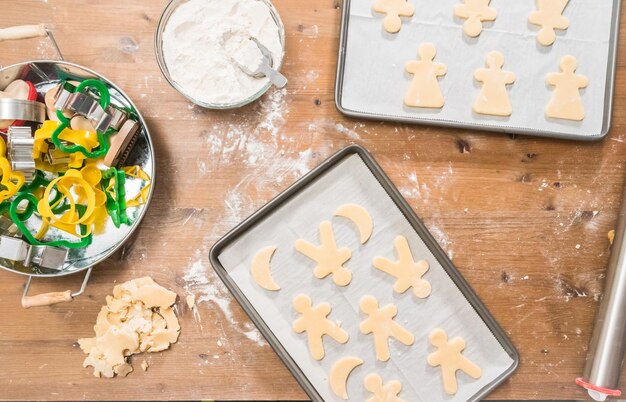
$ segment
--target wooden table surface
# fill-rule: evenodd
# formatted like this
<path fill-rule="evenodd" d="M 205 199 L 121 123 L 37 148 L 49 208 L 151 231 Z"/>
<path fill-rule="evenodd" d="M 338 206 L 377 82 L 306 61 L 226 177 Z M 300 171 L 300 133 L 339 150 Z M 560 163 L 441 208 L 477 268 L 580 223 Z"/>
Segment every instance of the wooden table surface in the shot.
<path fill-rule="evenodd" d="M 489 396 L 495 399 L 585 399 L 586 395 L 573 381 L 582 371 L 609 254 L 608 232 L 614 227 L 624 185 L 626 150 L 623 128 L 626 121 L 625 52 L 619 54 L 612 131 L 603 142 L 585 143 L 353 120 L 341 116 L 334 107 L 333 92 L 341 10 L 337 0 L 275 0 L 286 26 L 287 50 L 284 72 L 291 80 L 286 90 L 273 90 L 259 102 L 236 111 L 214 112 L 194 107 L 167 84 L 156 65 L 152 40 L 165 0 L 41 0 L 22 0 L 2 3 L 3 26 L 44 22 L 50 24 L 67 60 L 92 68 L 114 81 L 130 95 L 145 116 L 155 143 L 158 165 L 156 192 L 147 216 L 133 242 L 94 271 L 85 295 L 68 304 L 24 310 L 19 305 L 25 277 L 0 271 L 0 399 L 307 399 L 302 390 L 213 272 L 207 258 L 209 248 L 223 234 L 311 168 L 345 145 L 357 143 L 368 147 L 517 346 L 522 362 L 514 375 Z M 135 371 L 125 378 L 97 380 L 82 364 L 84 356 L 75 343 L 78 338 L 92 336 L 96 315 L 115 283 L 147 275 L 181 295 L 194 294 L 200 303 L 196 316 L 180 302 L 182 332 L 179 342 L 167 351 L 146 356 L 151 367 L 145 373 L 138 367 L 143 357 L 134 358 Z M 43 39 L 0 44 L 0 62 L 4 64 L 35 58 L 53 57 L 52 47 Z M 81 274 L 33 283 L 33 292 L 78 288 Z"/>

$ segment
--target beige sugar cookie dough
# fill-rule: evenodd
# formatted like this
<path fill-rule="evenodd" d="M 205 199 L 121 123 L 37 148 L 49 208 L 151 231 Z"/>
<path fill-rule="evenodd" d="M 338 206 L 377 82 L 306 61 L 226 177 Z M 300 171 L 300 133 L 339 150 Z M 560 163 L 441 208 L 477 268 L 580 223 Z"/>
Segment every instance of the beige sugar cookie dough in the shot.
<path fill-rule="evenodd" d="M 476 37 L 480 35 L 483 29 L 483 21 L 494 21 L 497 16 L 497 11 L 493 8 L 489 6 L 491 0 L 462 0 L 463 3 L 455 5 L 454 10 L 454 14 L 459 18 L 467 20 L 464 22 L 463 29 L 465 34 L 471 37 Z"/>
<path fill-rule="evenodd" d="M 345 400 L 348 400 L 347 387 L 347 380 L 353 370 L 357 367 L 363 364 L 363 360 L 357 357 L 349 356 L 340 359 L 332 365 L 329 375 L 329 383 L 332 391 L 339 397 Z"/>
<path fill-rule="evenodd" d="M 569 1 L 570 0 L 536 0 L 537 5 L 537 9 L 529 14 L 528 21 L 530 23 L 541 27 L 537 35 L 537 40 L 541 45 L 548 46 L 552 45 L 556 39 L 555 29 L 562 30 L 566 30 L 569 26 L 569 19 L 562 15 Z"/>
<path fill-rule="evenodd" d="M 585 88 L 589 82 L 587 76 L 576 74 L 577 60 L 572 55 L 567 55 L 560 59 L 560 73 L 549 73 L 546 78 L 546 83 L 554 88 L 552 97 L 545 109 L 545 113 L 547 117 L 554 118 L 578 121 L 582 121 L 585 116 L 584 106 L 580 94 L 580 89 Z"/>
<path fill-rule="evenodd" d="M 414 6 L 406 0 L 378 0 L 373 3 L 373 10 L 378 13 L 385 13 L 386 15 L 383 21 L 383 25 L 385 30 L 390 33 L 396 33 L 400 31 L 402 24 L 401 16 L 410 17 L 414 15 Z"/>
<path fill-rule="evenodd" d="M 253 278 L 258 285 L 267 290 L 272 291 L 276 291 L 280 290 L 280 286 L 274 281 L 270 271 L 270 263 L 277 247 L 271 246 L 261 250 L 254 256 L 251 267 L 251 271 Z"/>
<path fill-rule="evenodd" d="M 399 260 L 395 262 L 382 257 L 376 257 L 373 261 L 374 267 L 396 278 L 397 279 L 394 285 L 394 291 L 401 294 L 412 288 L 415 295 L 420 298 L 425 298 L 429 296 L 431 292 L 431 283 L 422 278 L 429 269 L 428 261 L 422 260 L 415 262 L 408 244 L 407 239 L 403 236 L 397 236 L 394 242 L 395 249 Z"/>
<path fill-rule="evenodd" d="M 294 298 L 293 303 L 294 309 L 302 315 L 292 323 L 294 332 L 299 333 L 307 332 L 309 350 L 313 358 L 317 360 L 323 359 L 325 354 L 322 337 L 326 334 L 338 342 L 344 344 L 348 341 L 349 337 L 348 333 L 326 317 L 331 313 L 331 306 L 327 303 L 321 303 L 312 307 L 312 302 L 309 296 L 301 294 Z"/>
<path fill-rule="evenodd" d="M 475 71 L 474 78 L 483 84 L 480 93 L 473 106 L 473 112 L 480 114 L 502 116 L 510 116 L 512 113 L 512 106 L 508 94 L 506 86 L 514 83 L 516 79 L 515 73 L 508 71 L 503 71 L 504 59 L 503 54 L 497 51 L 492 51 L 486 55 L 486 64 L 488 68 L 481 68 Z"/>
<path fill-rule="evenodd" d="M 369 239 L 373 232 L 373 221 L 368 211 L 363 207 L 357 204 L 346 204 L 341 206 L 335 211 L 334 215 L 337 216 L 343 217 L 352 221 L 356 225 L 360 235 L 360 240 L 361 244 L 365 244 Z"/>
<path fill-rule="evenodd" d="M 374 373 L 370 373 L 364 379 L 364 385 L 367 391 L 368 391 L 375 395 L 365 401 L 368 402 L 405 402 L 397 395 L 402 391 L 402 386 L 400 382 L 396 380 L 389 381 L 385 384 L 380 376 Z"/>
<path fill-rule="evenodd" d="M 334 236 L 331 221 L 323 221 L 319 227 L 321 246 L 316 246 L 302 239 L 295 241 L 295 247 L 297 251 L 318 263 L 313 272 L 316 278 L 321 279 L 332 274 L 334 283 L 340 286 L 346 286 L 352 281 L 352 274 L 350 270 L 343 266 L 351 257 L 353 253 L 346 247 L 338 248 Z"/>
<path fill-rule="evenodd" d="M 436 55 L 436 47 L 431 43 L 424 43 L 419 46 L 418 54 L 419 60 L 406 62 L 405 68 L 408 73 L 413 75 L 413 79 L 409 88 L 405 95 L 404 101 L 405 105 L 413 107 L 434 108 L 440 108 L 444 106 L 445 100 L 439 85 L 438 77 L 444 76 L 447 72 L 447 68 L 445 64 L 433 61 Z"/>
<path fill-rule="evenodd" d="M 456 394 L 458 387 L 456 377 L 456 373 L 459 369 L 474 379 L 480 378 L 482 374 L 482 369 L 461 354 L 465 347 L 465 342 L 462 338 L 457 337 L 448 342 L 448 336 L 444 330 L 437 328 L 432 331 L 429 336 L 430 343 L 439 350 L 428 355 L 427 360 L 430 365 L 434 367 L 440 366 L 442 373 L 444 389 L 446 393 L 451 395 Z"/>
<path fill-rule="evenodd" d="M 372 333 L 374 338 L 376 357 L 378 361 L 389 361 L 390 355 L 388 341 L 391 336 L 405 345 L 409 346 L 414 343 L 414 335 L 393 320 L 397 313 L 397 308 L 393 303 L 380 308 L 377 299 L 369 295 L 365 295 L 360 302 L 360 309 L 369 317 L 360 323 L 359 330 L 365 335 Z"/>
<path fill-rule="evenodd" d="M 160 286 L 149 277 L 144 277 L 115 286 L 113 290 L 113 296 L 106 296 L 107 305 L 102 307 L 98 315 L 94 329 L 96 337 L 92 338 L 84 338 L 77 340 L 81 348 L 88 355 L 83 364 L 84 367 L 93 366 L 95 377 L 112 377 L 116 375 L 125 376 L 133 370 L 127 359 L 130 355 L 143 352 L 156 352 L 164 350 L 177 341 L 180 331 L 180 326 L 172 307 L 176 299 L 176 294 Z"/>

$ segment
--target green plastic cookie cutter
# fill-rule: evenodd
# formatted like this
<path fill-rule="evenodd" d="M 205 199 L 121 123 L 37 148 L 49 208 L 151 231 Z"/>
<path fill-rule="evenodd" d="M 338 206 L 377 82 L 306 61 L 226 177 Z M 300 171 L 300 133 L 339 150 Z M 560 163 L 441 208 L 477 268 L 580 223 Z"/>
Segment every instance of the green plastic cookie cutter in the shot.
<path fill-rule="evenodd" d="M 25 225 L 24 222 L 30 218 L 36 209 L 36 206 L 39 200 L 32 194 L 28 193 L 21 193 L 16 196 L 9 207 L 9 216 L 16 226 L 31 245 L 38 246 L 65 247 L 63 248 L 76 249 L 84 248 L 90 245 L 92 241 L 92 235 L 90 234 L 77 242 L 72 242 L 65 240 L 59 240 L 47 242 L 42 242 L 35 238 Z M 18 213 L 17 208 L 22 201 L 27 201 L 28 205 L 23 213 Z M 77 211 L 81 214 L 85 212 L 84 206 L 76 205 Z M 81 234 L 85 235 L 87 231 L 87 226 L 80 225 Z"/>
<path fill-rule="evenodd" d="M 101 183 L 103 190 L 106 195 L 106 200 L 105 207 L 115 226 L 118 228 L 123 224 L 130 225 L 132 222 L 128 216 L 127 211 L 125 187 L 126 173 L 113 167 L 106 170 L 103 174 L 103 179 Z M 114 195 L 109 191 L 111 179 L 115 181 L 112 189 Z M 110 184 L 106 186 L 105 181 Z"/>
<path fill-rule="evenodd" d="M 100 146 L 97 151 L 90 152 L 81 145 L 71 145 L 67 146 L 62 143 L 58 136 L 66 129 L 70 127 L 70 120 L 63 114 L 61 110 L 57 110 L 56 115 L 60 124 L 51 135 L 51 139 L 56 148 L 68 154 L 79 152 L 88 158 L 95 159 L 104 157 L 108 152 L 110 148 L 109 136 L 116 131 L 110 127 L 105 133 L 100 132 L 96 132 Z M 73 88 L 73 92 L 80 92 L 87 88 L 93 89 L 98 93 L 100 106 L 105 110 L 110 105 L 110 94 L 108 89 L 104 83 L 95 79 L 89 79 L 82 82 L 75 88 L 69 85 L 65 88 L 69 90 Z"/>

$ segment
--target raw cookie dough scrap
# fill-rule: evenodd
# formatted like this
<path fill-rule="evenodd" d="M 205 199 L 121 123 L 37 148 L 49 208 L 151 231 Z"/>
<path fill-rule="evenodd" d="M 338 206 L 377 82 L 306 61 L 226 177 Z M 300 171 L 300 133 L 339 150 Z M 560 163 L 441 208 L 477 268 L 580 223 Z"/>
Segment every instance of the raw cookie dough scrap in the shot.
<path fill-rule="evenodd" d="M 317 360 L 323 359 L 325 354 L 322 337 L 326 334 L 336 341 L 343 344 L 348 343 L 349 336 L 347 332 L 326 317 L 331 313 L 331 306 L 327 303 L 323 303 L 313 306 L 309 296 L 302 294 L 295 297 L 293 301 L 293 308 L 302 315 L 293 322 L 292 329 L 297 333 L 307 332 L 308 345 L 312 357 Z"/>
<path fill-rule="evenodd" d="M 164 350 L 177 341 L 180 333 L 180 325 L 172 307 L 176 300 L 176 294 L 160 286 L 149 277 L 144 277 L 115 286 L 113 290 L 113 296 L 106 296 L 107 305 L 102 307 L 94 327 L 95 338 L 84 338 L 77 340 L 81 348 L 88 355 L 83 364 L 84 367 L 93 366 L 95 377 L 105 377 L 124 376 L 134 370 L 127 359 L 130 355 L 145 352 L 156 352 Z"/>
<path fill-rule="evenodd" d="M 413 79 L 404 99 L 404 103 L 408 106 L 414 107 L 433 108 L 440 108 L 444 106 L 445 101 L 438 82 L 438 77 L 444 76 L 447 72 L 447 68 L 445 64 L 433 61 L 436 55 L 436 47 L 431 43 L 424 43 L 419 46 L 418 54 L 419 60 L 406 62 L 405 68 L 408 73 L 413 75 Z"/>
<path fill-rule="evenodd" d="M 464 22 L 463 29 L 465 34 L 471 37 L 476 37 L 480 35 L 483 29 L 483 21 L 494 21 L 497 16 L 497 11 L 493 8 L 489 6 L 491 0 L 462 0 L 463 4 L 459 4 L 454 7 L 454 14 L 459 18 L 467 20 Z"/>
<path fill-rule="evenodd" d="M 516 77 L 513 72 L 503 70 L 504 60 L 504 55 L 497 51 L 492 51 L 486 55 L 486 64 L 488 68 L 481 68 L 475 71 L 474 78 L 483 84 L 481 91 L 473 106 L 473 112 L 480 114 L 499 116 L 510 116 L 512 113 L 512 106 L 508 95 L 506 86 L 515 83 Z"/>
<path fill-rule="evenodd" d="M 393 320 L 397 313 L 397 307 L 391 303 L 379 309 L 379 304 L 376 298 L 367 294 L 360 300 L 360 310 L 369 316 L 365 320 L 361 322 L 359 328 L 362 334 L 366 335 L 372 333 L 374 337 L 376 356 L 377 360 L 382 361 L 388 361 L 390 356 L 388 341 L 391 336 L 407 346 L 414 344 L 414 335 Z"/>
<path fill-rule="evenodd" d="M 276 247 L 270 246 L 259 251 L 253 258 L 251 266 L 251 273 L 255 282 L 264 289 L 271 291 L 276 291 L 280 290 L 280 286 L 275 282 L 271 274 L 270 265 L 272 258 L 276 250 Z"/>
<path fill-rule="evenodd" d="M 448 336 L 444 330 L 437 328 L 430 333 L 429 337 L 430 343 L 439 350 L 430 354 L 427 359 L 428 363 L 434 367 L 440 366 L 443 378 L 443 383 L 445 392 L 451 395 L 456 394 L 458 387 L 456 377 L 456 371 L 461 370 L 474 379 L 480 378 L 482 374 L 482 369 L 461 354 L 465 347 L 465 342 L 462 338 L 457 337 L 448 342 Z"/>
<path fill-rule="evenodd" d="M 579 90 L 588 86 L 589 81 L 587 77 L 583 75 L 576 74 L 577 60 L 573 56 L 567 55 L 560 60 L 560 73 L 549 73 L 546 78 L 546 83 L 554 88 L 552 97 L 545 109 L 545 113 L 547 117 L 554 118 L 578 121 L 582 121 L 585 116 L 584 107 Z"/>
<path fill-rule="evenodd" d="M 302 239 L 298 239 L 295 243 L 296 250 L 302 254 L 319 263 L 314 269 L 314 276 L 321 280 L 332 273 L 334 283 L 340 286 L 346 286 L 352 281 L 352 274 L 350 270 L 343 266 L 351 257 L 352 253 L 349 249 L 344 247 L 338 249 L 334 236 L 331 222 L 327 221 L 323 221 L 319 227 L 321 246 L 316 246 Z"/>
<path fill-rule="evenodd" d="M 402 386 L 400 382 L 396 380 L 389 381 L 388 383 L 384 384 L 382 378 L 378 375 L 373 373 L 368 375 L 364 379 L 364 385 L 367 391 L 368 391 L 375 395 L 365 401 L 368 402 L 404 402 L 404 400 L 400 399 L 398 395 L 401 392 Z"/>
<path fill-rule="evenodd" d="M 396 33 L 400 31 L 402 24 L 401 16 L 410 17 L 414 15 L 414 6 L 406 0 L 378 0 L 373 3 L 373 10 L 378 13 L 385 13 L 386 15 L 383 21 L 383 25 L 385 30 L 390 33 Z"/>
<path fill-rule="evenodd" d="M 415 295 L 419 298 L 425 298 L 429 296 L 431 292 L 431 283 L 422 278 L 429 269 L 428 261 L 422 260 L 415 262 L 408 244 L 407 239 L 403 236 L 399 236 L 394 240 L 394 244 L 399 260 L 395 262 L 382 257 L 376 257 L 373 261 L 374 267 L 396 278 L 397 279 L 393 287 L 394 291 L 401 294 L 412 288 Z"/>
<path fill-rule="evenodd" d="M 555 42 L 556 38 L 555 29 L 566 30 L 569 26 L 569 19 L 562 15 L 569 1 L 570 0 L 537 0 L 537 9 L 529 14 L 528 18 L 528 22 L 541 27 L 537 35 L 537 41 L 544 46 L 550 46 Z"/>
<path fill-rule="evenodd" d="M 364 244 L 371 238 L 373 231 L 373 223 L 370 213 L 363 207 L 356 204 L 347 204 L 340 206 L 333 215 L 343 217 L 352 221 L 356 225 L 360 235 L 360 243 Z"/>
<path fill-rule="evenodd" d="M 340 359 L 332 365 L 329 375 L 329 384 L 333 392 L 339 397 L 345 400 L 348 400 L 347 387 L 347 382 L 350 375 L 355 368 L 363 364 L 363 360 L 357 357 L 349 356 Z"/>

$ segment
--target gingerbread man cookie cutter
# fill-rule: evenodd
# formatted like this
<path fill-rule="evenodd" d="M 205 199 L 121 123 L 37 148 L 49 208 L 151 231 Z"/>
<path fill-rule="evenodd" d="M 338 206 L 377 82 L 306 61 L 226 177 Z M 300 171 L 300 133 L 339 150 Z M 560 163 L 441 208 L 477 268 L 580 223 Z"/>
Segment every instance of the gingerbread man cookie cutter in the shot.
<path fill-rule="evenodd" d="M 360 323 L 359 330 L 365 335 L 372 333 L 374 338 L 376 357 L 378 361 L 385 361 L 389 360 L 390 356 L 388 341 L 391 336 L 407 346 L 414 344 L 414 335 L 393 320 L 397 313 L 397 306 L 390 304 L 380 308 L 378 301 L 374 296 L 366 295 L 360 300 L 360 309 L 369 317 Z"/>
<path fill-rule="evenodd" d="M 387 14 L 383 21 L 383 25 L 385 30 L 390 33 L 396 33 L 400 31 L 402 24 L 401 16 L 407 17 L 411 17 L 414 15 L 415 7 L 406 0 L 376 0 L 372 7 L 374 12 Z"/>
<path fill-rule="evenodd" d="M 338 248 L 334 236 L 331 221 L 323 221 L 319 227 L 321 246 L 316 246 L 302 239 L 295 241 L 295 247 L 297 251 L 318 263 L 313 272 L 316 278 L 322 279 L 331 274 L 332 274 L 334 283 L 340 286 L 346 286 L 352 281 L 352 272 L 343 265 L 351 258 L 352 253 L 349 249 L 344 247 Z"/>
<path fill-rule="evenodd" d="M 374 259 L 373 264 L 375 268 L 389 274 L 397 279 L 394 285 L 394 291 L 401 294 L 412 288 L 415 295 L 420 298 L 425 298 L 429 296 L 432 290 L 430 282 L 422 278 L 429 269 L 428 261 L 422 260 L 415 262 L 410 249 L 407 239 L 403 236 L 399 236 L 394 240 L 394 244 L 399 260 L 395 262 L 382 257 L 378 257 Z"/>
<path fill-rule="evenodd" d="M 317 360 L 323 359 L 325 354 L 322 336 L 327 335 L 339 343 L 345 344 L 349 339 L 348 333 L 339 326 L 327 318 L 331 311 L 331 307 L 329 303 L 323 303 L 313 306 L 310 296 L 302 294 L 295 297 L 293 301 L 293 308 L 302 315 L 293 322 L 293 330 L 297 333 L 307 332 L 308 345 L 312 357 Z"/>
<path fill-rule="evenodd" d="M 476 37 L 480 35 L 483 29 L 483 21 L 494 21 L 497 16 L 497 11 L 493 8 L 489 6 L 491 0 L 463 0 L 463 4 L 456 5 L 454 9 L 454 14 L 458 17 L 465 20 L 463 28 L 465 34 L 471 37 Z"/>
<path fill-rule="evenodd" d="M 448 336 L 444 330 L 437 328 L 430 333 L 429 337 L 430 343 L 438 349 L 436 352 L 429 354 L 427 360 L 430 365 L 434 367 L 440 366 L 442 373 L 444 389 L 446 393 L 451 395 L 456 394 L 458 387 L 456 376 L 456 371 L 461 370 L 474 379 L 480 378 L 482 374 L 482 369 L 463 355 L 462 352 L 465 347 L 465 342 L 462 338 L 458 337 L 448 341 Z"/>
<path fill-rule="evenodd" d="M 537 42 L 544 46 L 550 46 L 556 41 L 556 34 L 555 30 L 566 30 L 569 26 L 569 19 L 562 15 L 569 1 L 570 0 L 537 0 L 537 9 L 529 14 L 528 19 L 529 23 L 540 26 L 537 36 Z"/>

